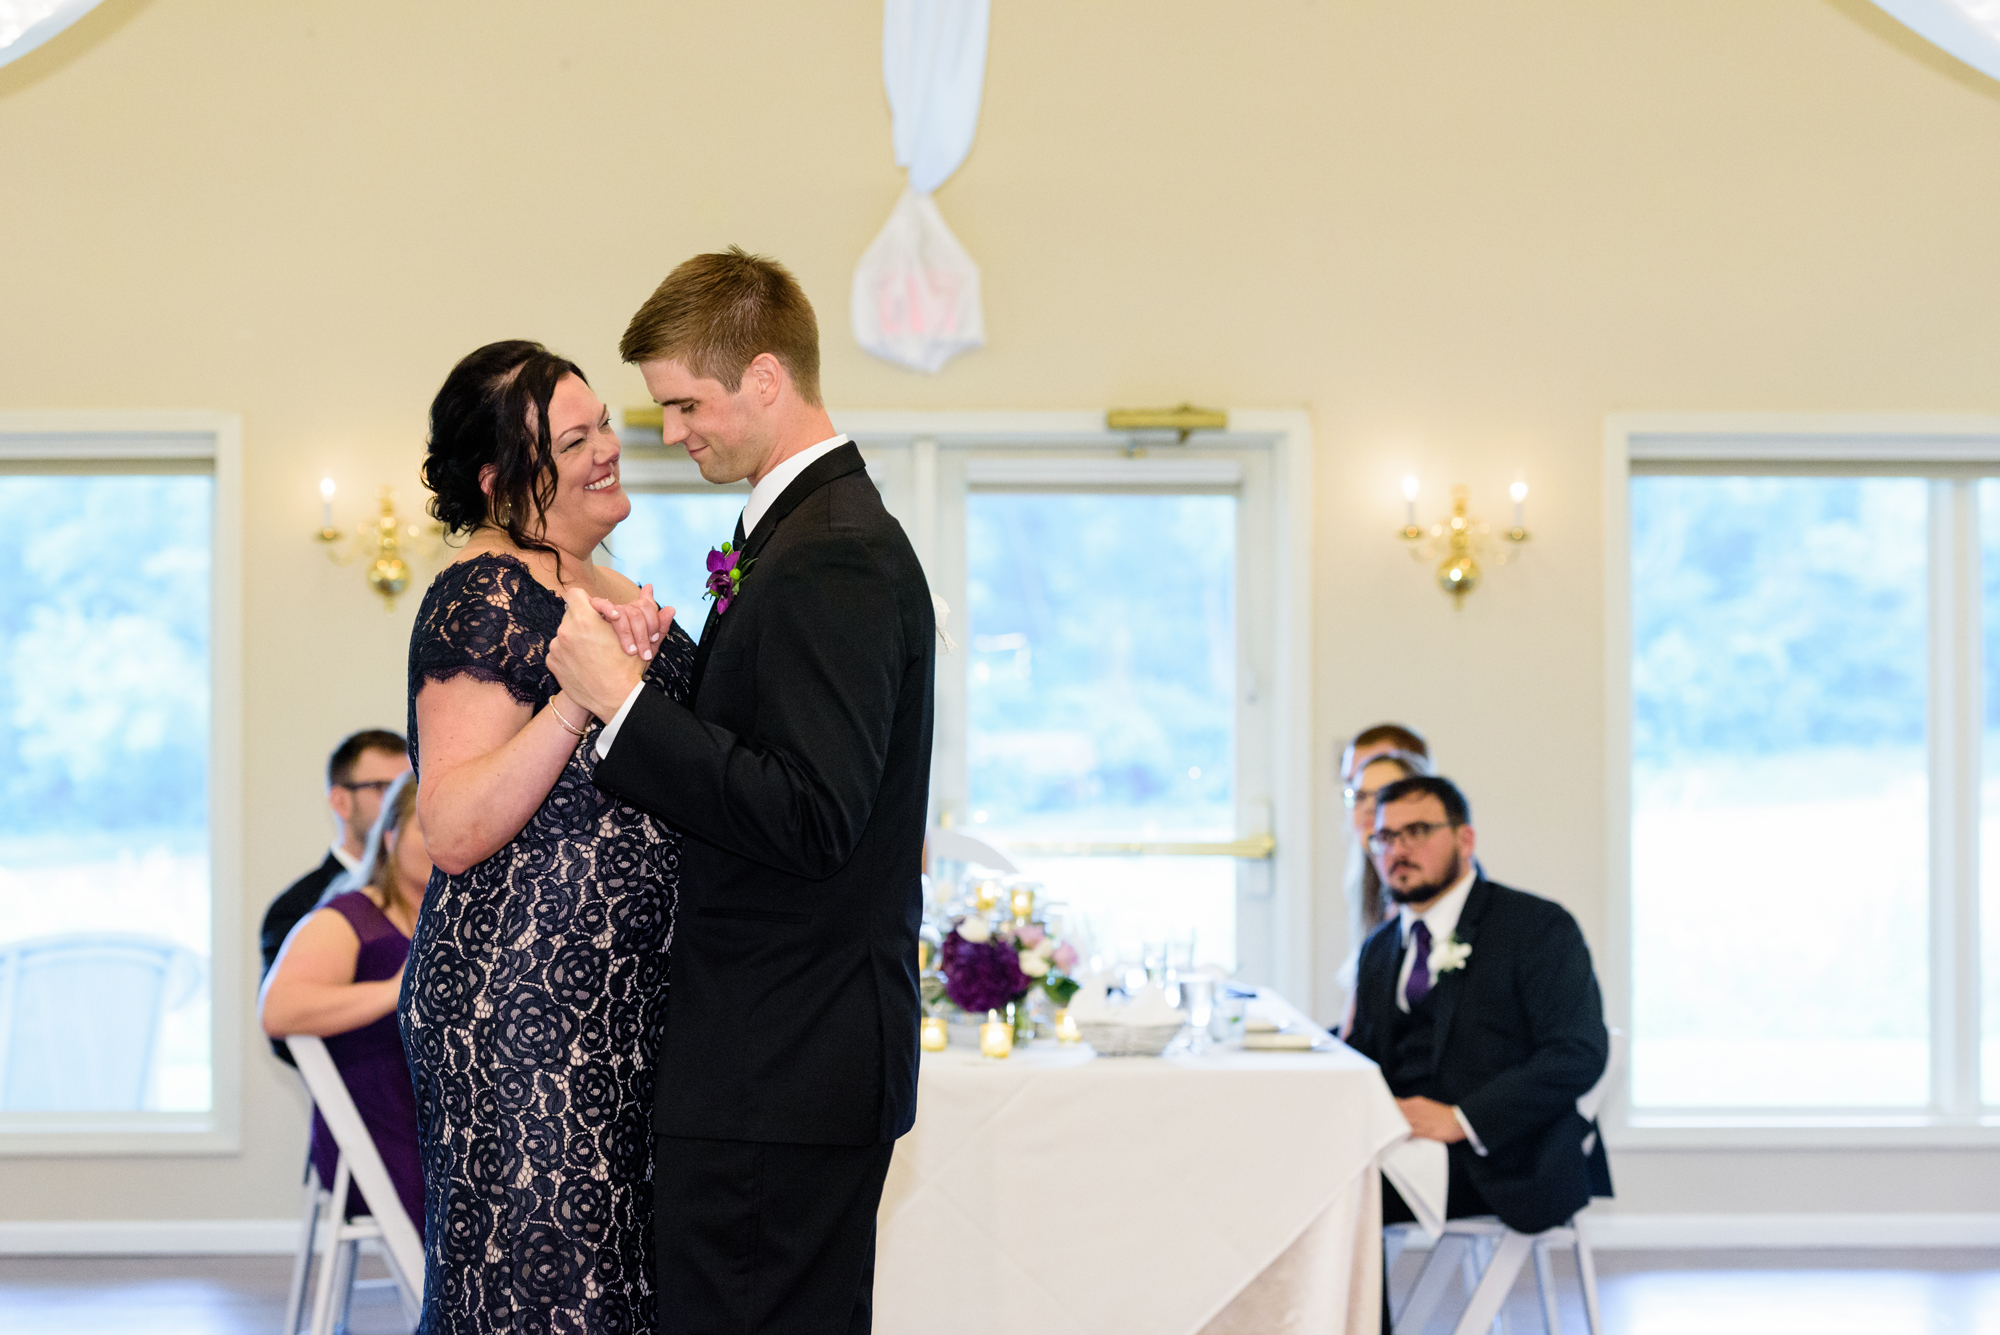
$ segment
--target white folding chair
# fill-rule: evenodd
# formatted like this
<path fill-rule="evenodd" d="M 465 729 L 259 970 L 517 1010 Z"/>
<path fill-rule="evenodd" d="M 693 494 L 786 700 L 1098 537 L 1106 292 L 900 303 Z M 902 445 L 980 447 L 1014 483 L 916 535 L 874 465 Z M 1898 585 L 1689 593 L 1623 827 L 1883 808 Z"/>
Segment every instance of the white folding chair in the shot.
<path fill-rule="evenodd" d="M 381 1247 L 390 1275 L 412 1320 L 421 1307 L 425 1258 L 421 1237 L 404 1209 L 381 1158 L 321 1038 L 294 1035 L 286 1040 L 309 1094 L 332 1134 L 339 1155 L 332 1185 L 321 1194 L 316 1174 L 308 1174 L 307 1244 L 318 1252 L 318 1281 L 313 1290 L 311 1335 L 331 1335 L 345 1320 L 355 1281 L 355 1267 L 361 1242 L 374 1241 Z M 304 1302 L 306 1258 L 295 1263 L 289 1335 L 294 1335 Z M 371 1214 L 349 1220 L 343 1217 L 350 1184 L 357 1185 Z"/>
<path fill-rule="evenodd" d="M 1533 1258 L 1547 1335 L 1560 1335 L 1561 1326 L 1550 1251 L 1559 1245 L 1573 1249 L 1590 1335 L 1603 1335 L 1593 1255 L 1575 1216 L 1564 1225 L 1535 1234 L 1517 1233 L 1492 1216 L 1448 1220 L 1412 1290 L 1392 1318 L 1396 1335 L 1421 1331 L 1443 1297 L 1450 1280 L 1450 1268 L 1441 1263 L 1448 1241 L 1462 1241 L 1461 1269 L 1471 1296 L 1453 1335 L 1478 1335 L 1486 1330 L 1506 1331 L 1500 1311 L 1523 1265 Z M 1621 1068 L 1628 1044 L 1625 1032 L 1611 1028 L 1606 1068 L 1595 1085 L 1576 1101 L 1579 1114 L 1594 1123 L 1606 1099 L 1615 1073 Z M 1393 1225 L 1388 1231 L 1397 1234 L 1386 1255 L 1399 1254 L 1414 1225 Z M 1586 1156 L 1594 1149 L 1597 1132 L 1593 1129 L 1579 1147 Z"/>
<path fill-rule="evenodd" d="M 325 1206 L 330 1198 L 309 1158 L 304 1174 L 305 1204 L 299 1241 L 289 1288 L 283 1335 L 297 1335 L 305 1312 L 312 1261 L 318 1249 L 320 1227 Z"/>

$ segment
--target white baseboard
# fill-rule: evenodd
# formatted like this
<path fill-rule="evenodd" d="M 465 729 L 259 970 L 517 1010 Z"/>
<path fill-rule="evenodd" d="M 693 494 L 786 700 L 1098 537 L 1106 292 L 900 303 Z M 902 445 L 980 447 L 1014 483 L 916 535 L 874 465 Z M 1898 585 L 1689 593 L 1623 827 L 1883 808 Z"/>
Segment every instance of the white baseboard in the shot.
<path fill-rule="evenodd" d="M 2000 1213 L 1626 1214 L 1592 1211 L 1579 1221 L 1593 1247 L 1606 1250 L 1881 1249 L 2000 1248 Z"/>
<path fill-rule="evenodd" d="M 301 1226 L 297 1219 L 205 1220 L 0 1221 L 0 1255 L 89 1256 L 141 1256 L 291 1254 L 296 1250 Z"/>
<path fill-rule="evenodd" d="M 1580 1225 L 1593 1248 L 1602 1251 L 1683 1250 L 1687 1251 L 1794 1250 L 1847 1250 L 1983 1248 L 2000 1249 L 2000 1213 L 1890 1214 L 1886 1213 L 1752 1214 L 1623 1214 L 1592 1211 L 1581 1216 Z M 1430 1247 L 1429 1238 L 1415 1230 L 1406 1245 L 1421 1250 Z"/>
<path fill-rule="evenodd" d="M 1878 1214 L 1626 1214 L 1602 1212 L 1583 1215 L 1582 1225 L 1593 1246 L 1599 1250 L 1886 1249 L 2000 1248 L 2000 1213 Z M 0 1221 L 0 1256 L 137 1256 L 290 1254 L 296 1249 L 300 1227 L 296 1220 L 61 1221 Z M 1410 1241 L 1419 1248 L 1428 1244 L 1420 1233 Z"/>

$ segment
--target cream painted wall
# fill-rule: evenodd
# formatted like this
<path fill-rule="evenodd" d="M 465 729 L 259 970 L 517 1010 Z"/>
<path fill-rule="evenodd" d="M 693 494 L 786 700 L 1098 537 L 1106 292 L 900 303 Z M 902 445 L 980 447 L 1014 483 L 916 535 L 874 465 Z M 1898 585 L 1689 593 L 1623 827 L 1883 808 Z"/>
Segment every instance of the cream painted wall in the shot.
<path fill-rule="evenodd" d="M 425 405 L 454 358 L 492 337 L 536 336 L 581 360 L 613 404 L 645 398 L 613 349 L 627 314 L 674 261 L 734 241 L 791 263 L 822 309 L 830 400 L 855 408 L 1084 408 L 1167 401 L 1310 408 L 1317 443 L 1314 635 L 1320 812 L 1338 828 L 1329 756 L 1341 733 L 1385 716 L 1419 722 L 1473 796 L 1494 874 L 1563 899 L 1604 947 L 1601 436 L 1604 415 L 1630 409 L 1995 410 L 2000 346 L 2000 89 L 1932 54 L 1861 0 L 1320 1 L 1016 0 L 995 7 L 984 116 L 973 153 L 938 202 L 984 271 L 990 346 L 929 379 L 867 359 L 844 331 L 850 270 L 899 191 L 879 73 L 879 7 L 867 0 L 550 6 L 507 0 L 339 4 L 313 0 L 109 0 L 67 35 L 0 72 L 0 408 L 188 407 L 242 413 L 247 451 L 246 933 L 269 895 L 314 861 L 325 839 L 316 770 L 339 734 L 403 718 L 403 659 L 412 601 L 388 617 L 311 546 L 317 478 L 332 473 L 350 498 L 393 480 L 412 502 Z M 248 1032 L 244 1152 L 205 1160 L 0 1160 L 0 1213 L 15 1218 L 285 1217 L 292 1209 L 304 1131 L 298 1095 Z M 1996 1155 L 1939 1151 L 1864 1154 L 1625 1154 L 1623 1210 L 1979 1210 L 2000 1198 Z M 1534 551 L 1455 614 L 1390 540 L 1404 472 L 1467 484 L 1492 515 L 1517 472 L 1533 481 Z M 1325 840 L 1322 892 L 1338 898 L 1339 841 Z"/>

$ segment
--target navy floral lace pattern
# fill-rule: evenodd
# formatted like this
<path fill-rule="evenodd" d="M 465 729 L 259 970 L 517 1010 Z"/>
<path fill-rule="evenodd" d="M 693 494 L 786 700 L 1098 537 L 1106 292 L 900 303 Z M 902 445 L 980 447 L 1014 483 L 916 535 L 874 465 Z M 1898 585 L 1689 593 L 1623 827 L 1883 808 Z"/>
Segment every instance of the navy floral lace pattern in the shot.
<path fill-rule="evenodd" d="M 508 846 L 458 877 L 434 872 L 416 928 L 398 1014 L 415 1087 L 425 1182 L 427 1256 L 423 1335 L 650 1332 L 656 1325 L 652 1280 L 651 1117 L 656 1040 L 666 1005 L 666 957 L 673 930 L 681 839 L 658 821 L 601 794 L 591 783 L 597 725 L 592 726 L 536 814 Z M 498 683 L 538 712 L 559 689 L 543 661 L 565 605 L 511 557 L 481 555 L 446 569 L 426 593 L 410 646 L 411 760 L 422 770 L 414 701 L 424 682 L 467 676 Z M 695 645 L 677 624 L 648 669 L 648 681 L 677 699 L 686 699 Z"/>

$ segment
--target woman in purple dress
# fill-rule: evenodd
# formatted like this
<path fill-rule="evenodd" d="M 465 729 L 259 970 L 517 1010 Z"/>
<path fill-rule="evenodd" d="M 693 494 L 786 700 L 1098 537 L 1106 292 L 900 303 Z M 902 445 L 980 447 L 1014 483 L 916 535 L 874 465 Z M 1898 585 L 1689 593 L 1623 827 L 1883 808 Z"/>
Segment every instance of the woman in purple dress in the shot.
<path fill-rule="evenodd" d="M 417 786 L 407 771 L 390 785 L 358 870 L 335 881 L 328 897 L 290 932 L 265 984 L 261 1005 L 263 1030 L 274 1039 L 297 1035 L 321 1036 L 377 1148 L 409 1218 L 421 1232 L 424 1224 L 424 1195 L 414 1095 L 395 1012 L 416 919 L 432 869 L 416 808 Z M 317 1108 L 312 1119 L 311 1158 L 321 1184 L 332 1185 L 339 1151 Z M 357 1189 L 349 1195 L 348 1215 L 365 1211 Z"/>

